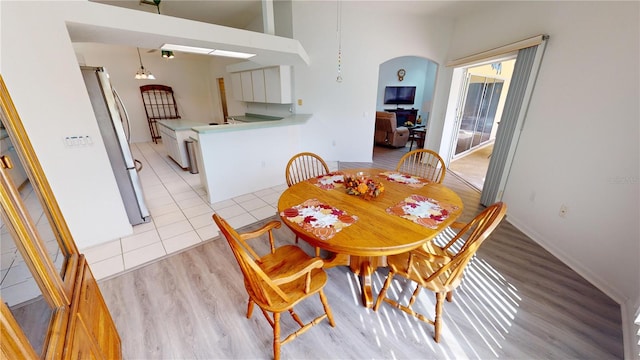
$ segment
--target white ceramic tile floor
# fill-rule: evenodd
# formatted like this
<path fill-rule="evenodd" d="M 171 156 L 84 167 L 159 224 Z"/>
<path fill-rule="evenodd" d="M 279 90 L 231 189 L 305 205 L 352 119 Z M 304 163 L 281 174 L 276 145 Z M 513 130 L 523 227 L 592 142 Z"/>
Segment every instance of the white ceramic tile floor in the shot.
<path fill-rule="evenodd" d="M 154 261 L 173 253 L 178 252 L 218 236 L 219 232 L 211 217 L 215 211 L 227 219 L 233 227 L 241 227 L 276 214 L 277 202 L 282 192 L 287 188 L 283 178 L 283 185 L 257 191 L 213 204 L 208 203 L 205 190 L 200 184 L 200 175 L 183 170 L 165 154 L 162 143 L 138 143 L 131 146 L 134 157 L 143 163 L 143 168 L 139 173 L 146 203 L 151 215 L 151 222 L 134 226 L 132 235 L 86 249 L 81 249 L 87 258 L 96 279 L 103 279 Z"/>

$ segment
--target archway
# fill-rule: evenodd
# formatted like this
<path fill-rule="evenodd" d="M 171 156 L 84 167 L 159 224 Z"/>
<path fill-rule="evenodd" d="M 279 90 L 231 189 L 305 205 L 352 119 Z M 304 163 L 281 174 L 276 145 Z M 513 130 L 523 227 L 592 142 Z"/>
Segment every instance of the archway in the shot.
<path fill-rule="evenodd" d="M 414 126 L 418 117 L 425 131 L 424 136 L 428 136 L 429 123 L 438 68 L 438 64 L 430 59 L 416 56 L 403 56 L 388 60 L 380 64 L 379 71 L 376 107 L 376 111 L 396 112 L 398 120 L 398 126 L 402 126 L 409 120 Z M 405 147 L 401 147 L 397 150 L 399 154 L 408 151 L 410 146 L 417 146 L 408 142 Z M 393 97 L 389 95 L 397 91 L 398 96 Z"/>

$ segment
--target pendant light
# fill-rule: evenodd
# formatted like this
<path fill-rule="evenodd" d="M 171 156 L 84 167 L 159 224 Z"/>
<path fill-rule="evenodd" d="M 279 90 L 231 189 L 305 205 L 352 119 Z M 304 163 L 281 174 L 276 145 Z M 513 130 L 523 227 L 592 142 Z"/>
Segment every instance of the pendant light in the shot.
<path fill-rule="evenodd" d="M 156 79 L 154 75 L 143 66 L 140 53 L 139 48 L 137 48 L 140 64 L 140 70 L 139 68 L 135 75 L 135 79 L 142 80 L 148 80 L 146 79 L 152 80 Z"/>
<path fill-rule="evenodd" d="M 162 56 L 164 58 L 173 59 L 175 57 L 173 51 L 167 50 L 161 50 Z"/>

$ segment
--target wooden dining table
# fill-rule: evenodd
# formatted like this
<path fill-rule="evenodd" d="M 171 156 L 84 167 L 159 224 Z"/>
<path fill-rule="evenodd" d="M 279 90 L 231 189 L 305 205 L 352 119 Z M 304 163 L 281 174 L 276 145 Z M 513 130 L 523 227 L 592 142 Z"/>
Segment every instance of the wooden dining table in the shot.
<path fill-rule="evenodd" d="M 325 260 L 325 267 L 347 266 L 360 277 L 363 303 L 367 308 L 372 306 L 371 276 L 378 266 L 386 266 L 386 256 L 405 252 L 416 248 L 433 239 L 444 229 L 456 220 L 463 210 L 463 203 L 456 193 L 442 184 L 432 183 L 414 176 L 404 175 L 385 169 L 366 168 L 344 170 L 297 183 L 285 190 L 279 199 L 278 208 L 281 219 L 296 235 L 314 247 L 326 250 L 332 255 Z M 381 183 L 385 190 L 378 196 L 368 199 L 355 195 L 350 195 L 340 178 L 357 175 Z M 405 213 L 403 209 L 419 208 L 428 199 L 427 208 L 432 207 L 431 212 L 437 214 L 431 218 L 416 217 L 414 213 Z M 312 213 L 318 209 L 327 215 Z"/>

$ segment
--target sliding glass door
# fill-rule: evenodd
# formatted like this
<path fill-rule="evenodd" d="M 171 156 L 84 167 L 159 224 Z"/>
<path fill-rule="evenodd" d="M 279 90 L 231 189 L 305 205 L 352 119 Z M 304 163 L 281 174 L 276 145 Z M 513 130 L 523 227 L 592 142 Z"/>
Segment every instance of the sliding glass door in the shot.
<path fill-rule="evenodd" d="M 504 82 L 503 80 L 489 77 L 468 74 L 465 86 L 466 91 L 460 119 L 454 158 L 467 153 L 492 139 L 491 134 L 494 126 L 497 109 Z"/>

